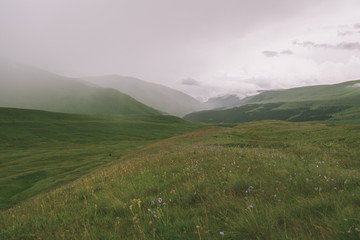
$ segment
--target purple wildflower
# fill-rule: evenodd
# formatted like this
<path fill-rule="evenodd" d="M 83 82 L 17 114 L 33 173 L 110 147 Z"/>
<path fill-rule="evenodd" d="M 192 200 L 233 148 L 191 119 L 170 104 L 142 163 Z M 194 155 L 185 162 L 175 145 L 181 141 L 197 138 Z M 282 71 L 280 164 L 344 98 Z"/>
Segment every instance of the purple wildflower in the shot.
<path fill-rule="evenodd" d="M 162 198 L 158 198 L 158 202 L 161 203 L 162 202 Z"/>
<path fill-rule="evenodd" d="M 220 232 L 218 233 L 222 236 L 224 236 L 224 232 Z"/>

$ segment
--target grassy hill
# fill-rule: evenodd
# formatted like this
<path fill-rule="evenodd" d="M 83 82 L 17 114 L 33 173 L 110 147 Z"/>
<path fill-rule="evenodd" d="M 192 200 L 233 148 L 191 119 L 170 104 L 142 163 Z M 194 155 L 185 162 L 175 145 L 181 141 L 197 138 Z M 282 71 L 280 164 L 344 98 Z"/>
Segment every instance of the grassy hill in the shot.
<path fill-rule="evenodd" d="M 0 212 L 0 239 L 186 239 L 359 239 L 360 235 L 360 165 L 359 158 L 360 126 L 330 126 L 319 124 L 267 121 L 262 122 L 242 124 L 234 128 L 208 127 L 153 144 L 123 157 L 118 161 L 100 170 L 48 193 L 42 194 L 10 209 Z M 104 150 L 103 159 L 107 158 L 108 149 Z"/>
<path fill-rule="evenodd" d="M 285 90 L 269 91 L 263 92 L 255 96 L 247 98 L 243 101 L 243 105 L 229 109 L 217 110 L 211 110 L 191 113 L 185 116 L 184 119 L 203 122 L 214 123 L 235 123 L 265 120 L 282 120 L 298 122 L 299 121 L 318 121 L 356 123 L 360 123 L 360 81 L 351 81 L 339 84 L 318 86 L 312 86 Z"/>
<path fill-rule="evenodd" d="M 147 82 L 136 78 L 113 75 L 111 76 L 103 76 L 84 78 L 85 80 L 103 87 L 112 88 L 124 93 L 134 98 L 143 103 L 161 111 L 172 115 L 179 116 L 183 116 L 188 113 L 200 110 L 205 108 L 201 103 L 192 97 L 188 95 L 177 90 L 173 89 L 157 84 Z"/>
<path fill-rule="evenodd" d="M 79 80 L 65 77 L 53 74 L 27 66 L 21 65 L 3 65 L 0 66 L 0 107 L 9 107 L 44 110 L 71 113 L 96 114 L 158 114 L 158 111 L 141 103 L 125 94 L 113 89 L 107 89 L 91 86 Z"/>
<path fill-rule="evenodd" d="M 80 115 L 56 113 L 41 111 L 6 108 L 0 108 L 0 208 L 5 208 L 40 193 L 72 181 L 110 162 L 115 161 L 134 150 L 159 140 L 194 130 L 202 125 L 187 122 L 173 116 L 151 115 Z"/>

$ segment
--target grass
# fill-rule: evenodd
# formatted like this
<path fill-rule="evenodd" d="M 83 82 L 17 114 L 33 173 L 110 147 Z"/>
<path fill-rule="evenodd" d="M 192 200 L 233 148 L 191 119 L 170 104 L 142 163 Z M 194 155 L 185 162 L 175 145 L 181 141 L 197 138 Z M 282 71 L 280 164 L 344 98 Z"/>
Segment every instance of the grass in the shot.
<path fill-rule="evenodd" d="M 360 127 L 356 125 L 337 126 L 311 123 L 293 123 L 277 121 L 266 121 L 242 124 L 235 127 L 219 127 L 209 126 L 190 133 L 157 142 L 124 156 L 99 170 L 50 192 L 41 194 L 11 208 L 0 212 L 0 239 L 6 239 L 360 239 L 360 216 L 360 151 L 358 147 L 360 143 Z"/>
<path fill-rule="evenodd" d="M 161 139 L 188 132 L 200 127 L 201 125 L 187 122 L 176 117 L 157 115 L 130 116 L 112 115 L 105 115 L 101 116 L 65 114 L 31 110 L 0 108 L 0 208 L 7 208 L 19 202 L 27 199 L 39 193 L 50 190 L 72 181 L 88 173 L 92 172 L 107 163 L 115 161 L 134 150 L 145 146 Z"/>

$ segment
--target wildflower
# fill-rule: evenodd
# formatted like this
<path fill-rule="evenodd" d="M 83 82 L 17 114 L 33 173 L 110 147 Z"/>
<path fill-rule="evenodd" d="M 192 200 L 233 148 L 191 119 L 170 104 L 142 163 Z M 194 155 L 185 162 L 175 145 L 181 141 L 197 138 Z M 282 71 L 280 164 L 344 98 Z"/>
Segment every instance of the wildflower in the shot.
<path fill-rule="evenodd" d="M 357 228 L 353 229 L 357 232 L 360 232 L 359 228 Z"/>
<path fill-rule="evenodd" d="M 158 202 L 161 203 L 162 202 L 162 198 L 158 198 Z"/>
<path fill-rule="evenodd" d="M 264 193 L 264 190 L 262 190 L 262 193 Z"/>
<path fill-rule="evenodd" d="M 250 210 L 251 210 L 255 207 L 253 205 L 249 205 L 248 208 Z"/>
<path fill-rule="evenodd" d="M 244 200 L 248 200 L 248 197 L 244 197 Z"/>
<path fill-rule="evenodd" d="M 155 205 L 155 203 L 152 199 L 151 203 L 152 201 L 152 205 Z"/>
<path fill-rule="evenodd" d="M 297 183 L 297 181 L 294 181 L 295 186 Z"/>
<path fill-rule="evenodd" d="M 277 195 L 275 193 L 274 197 L 276 200 Z"/>
<path fill-rule="evenodd" d="M 306 182 L 309 182 L 312 181 L 308 178 L 306 178 Z"/>
<path fill-rule="evenodd" d="M 149 221 L 149 225 L 152 225 L 152 221 Z"/>
<path fill-rule="evenodd" d="M 282 183 L 280 181 L 276 180 L 276 183 L 278 184 Z"/>
<path fill-rule="evenodd" d="M 279 199 L 278 202 L 279 203 L 282 201 Z"/>
<path fill-rule="evenodd" d="M 164 201 L 163 205 L 165 206 L 166 204 Z"/>
<path fill-rule="evenodd" d="M 154 211 L 152 211 L 152 213 L 155 217 L 156 216 L 156 212 Z"/>
<path fill-rule="evenodd" d="M 337 187 L 334 187 L 334 190 L 337 190 Z"/>
<path fill-rule="evenodd" d="M 319 188 L 317 187 L 313 188 L 316 190 L 314 191 L 318 191 Z"/>
<path fill-rule="evenodd" d="M 222 236 L 224 236 L 224 232 L 220 232 L 218 233 Z"/>
<path fill-rule="evenodd" d="M 348 234 L 352 234 L 351 230 L 348 230 L 347 232 Z"/>

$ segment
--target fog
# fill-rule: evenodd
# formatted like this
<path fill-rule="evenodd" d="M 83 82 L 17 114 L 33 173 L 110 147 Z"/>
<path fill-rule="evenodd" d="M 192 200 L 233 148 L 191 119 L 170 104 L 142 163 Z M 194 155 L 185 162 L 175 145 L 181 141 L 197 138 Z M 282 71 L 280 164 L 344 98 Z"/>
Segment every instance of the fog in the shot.
<path fill-rule="evenodd" d="M 0 58 L 32 65 L 61 75 L 73 77 L 96 76 L 115 74 L 136 77 L 150 82 L 162 84 L 182 91 L 198 99 L 206 100 L 211 97 L 228 94 L 236 94 L 241 97 L 253 94 L 258 90 L 286 88 L 308 85 L 334 83 L 356 79 L 360 79 L 360 16 L 357 12 L 360 8 L 360 0 L 306 0 L 300 1 L 278 0 L 151 0 L 28 0 L 0 0 Z"/>

